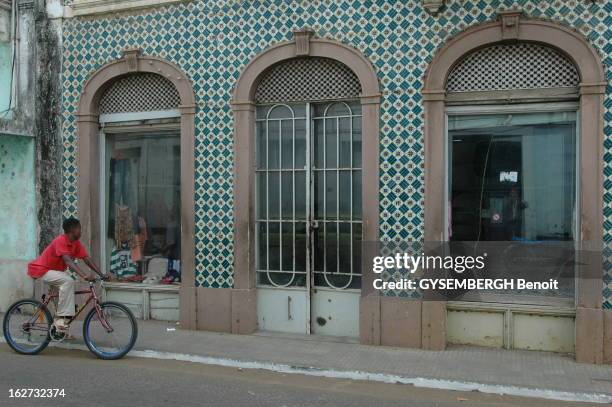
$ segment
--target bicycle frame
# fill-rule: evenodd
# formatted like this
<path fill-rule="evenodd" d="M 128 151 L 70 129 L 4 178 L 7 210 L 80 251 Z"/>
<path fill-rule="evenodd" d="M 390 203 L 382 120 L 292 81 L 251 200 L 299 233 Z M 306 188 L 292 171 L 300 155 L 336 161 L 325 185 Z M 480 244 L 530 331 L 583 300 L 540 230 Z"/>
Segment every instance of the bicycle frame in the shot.
<path fill-rule="evenodd" d="M 76 311 L 75 315 L 69 318 L 69 323 L 73 322 L 89 304 L 93 301 L 94 308 L 103 326 L 108 332 L 112 332 L 113 330 L 103 313 L 99 304 L 99 300 L 94 288 L 94 283 L 89 281 L 89 289 L 85 290 L 79 290 L 75 291 L 75 295 L 81 295 L 90 294 L 85 303 Z M 60 298 L 56 288 L 51 287 L 48 293 L 42 295 L 42 304 L 47 308 L 51 301 Z M 37 320 L 39 318 L 42 308 L 38 311 L 29 322 Z"/>

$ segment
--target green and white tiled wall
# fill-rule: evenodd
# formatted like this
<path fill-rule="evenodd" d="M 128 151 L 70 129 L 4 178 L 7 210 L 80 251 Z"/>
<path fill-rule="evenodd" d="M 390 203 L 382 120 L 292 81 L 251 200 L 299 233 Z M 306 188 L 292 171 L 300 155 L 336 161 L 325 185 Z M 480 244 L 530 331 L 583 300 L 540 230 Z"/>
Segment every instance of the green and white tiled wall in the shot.
<path fill-rule="evenodd" d="M 74 18 L 65 20 L 63 30 L 63 132 L 64 148 L 63 161 L 64 211 L 66 216 L 76 212 L 76 124 L 74 116 L 82 87 L 88 76 L 104 64 L 120 57 L 123 49 L 138 46 L 144 54 L 155 55 L 178 64 L 191 79 L 197 96 L 196 145 L 196 284 L 211 287 L 229 287 L 233 286 L 232 198 L 232 115 L 229 103 L 232 89 L 242 69 L 256 55 L 277 42 L 290 39 L 292 30 L 311 26 L 318 36 L 343 42 L 361 51 L 375 66 L 383 92 L 380 131 L 380 239 L 421 240 L 423 233 L 423 110 L 421 93 L 423 75 L 437 48 L 450 38 L 470 26 L 492 20 L 499 10 L 518 8 L 531 17 L 555 21 L 573 28 L 589 39 L 603 57 L 609 82 L 612 77 L 612 1 L 552 0 L 450 0 L 440 14 L 434 17 L 423 10 L 420 0 L 287 0 L 249 1 L 227 0 L 206 1 L 200 0 L 133 13 L 96 18 Z M 612 242 L 612 86 L 608 85 L 605 103 L 605 242 Z M 604 306 L 612 308 L 612 253 L 605 278 L 604 297 L 608 300 Z"/>

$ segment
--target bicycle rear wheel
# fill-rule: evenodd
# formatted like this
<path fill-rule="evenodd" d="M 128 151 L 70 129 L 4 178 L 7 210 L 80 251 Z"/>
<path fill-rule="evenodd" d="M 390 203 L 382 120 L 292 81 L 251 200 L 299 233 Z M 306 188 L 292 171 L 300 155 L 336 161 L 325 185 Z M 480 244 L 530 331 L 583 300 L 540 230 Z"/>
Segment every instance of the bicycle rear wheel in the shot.
<path fill-rule="evenodd" d="M 83 328 L 83 334 L 84 340 L 89 350 L 99 358 L 109 360 L 119 359 L 126 355 L 133 347 L 137 338 L 138 330 L 136 320 L 132 313 L 127 307 L 122 304 L 114 302 L 105 302 L 100 304 L 100 313 L 94 308 L 89 312 L 84 321 Z"/>
<path fill-rule="evenodd" d="M 49 311 L 41 302 L 33 300 L 21 300 L 12 305 L 4 316 L 3 327 L 4 336 L 9 346 L 18 353 L 32 355 L 39 353 L 48 345 L 51 339 L 49 334 L 52 321 L 52 317 Z"/>

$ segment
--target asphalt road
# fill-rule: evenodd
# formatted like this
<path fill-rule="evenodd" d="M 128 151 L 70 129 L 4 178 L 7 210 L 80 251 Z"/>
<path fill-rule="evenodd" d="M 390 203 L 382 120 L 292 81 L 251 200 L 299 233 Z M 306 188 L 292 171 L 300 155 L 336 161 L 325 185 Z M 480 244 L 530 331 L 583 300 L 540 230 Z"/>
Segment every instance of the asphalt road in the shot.
<path fill-rule="evenodd" d="M 0 347 L 0 406 L 97 406 L 128 407 L 173 405 L 178 406 L 273 406 L 277 407 L 306 406 L 386 407 L 391 406 L 414 407 L 440 407 L 455 406 L 484 407 L 535 406 L 539 407 L 588 406 L 581 403 L 565 403 L 557 401 L 450 391 L 418 388 L 406 385 L 374 383 L 275 373 L 265 371 L 219 367 L 193 363 L 128 357 L 118 361 L 103 361 L 95 359 L 89 352 L 51 348 L 36 356 L 19 356 L 2 343 Z M 54 388 L 65 389 L 65 398 L 10 398 L 10 388 Z"/>

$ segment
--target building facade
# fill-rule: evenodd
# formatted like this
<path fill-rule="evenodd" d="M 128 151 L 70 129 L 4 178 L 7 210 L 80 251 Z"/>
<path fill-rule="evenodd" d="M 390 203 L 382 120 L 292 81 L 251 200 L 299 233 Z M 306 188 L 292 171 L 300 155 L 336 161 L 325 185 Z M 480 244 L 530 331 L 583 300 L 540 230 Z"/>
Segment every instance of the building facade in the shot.
<path fill-rule="evenodd" d="M 61 24 L 62 209 L 64 217 L 80 216 L 94 258 L 124 278 L 108 286 L 106 295 L 131 304 L 141 318 L 179 319 L 182 327 L 245 334 L 259 330 L 352 337 L 366 344 L 438 349 L 454 343 L 571 352 L 581 361 L 612 362 L 612 280 L 604 244 L 610 241 L 610 169 L 612 3 L 605 1 L 231 1 L 136 1 L 66 0 L 55 17 Z M 560 241 L 577 243 L 599 256 L 591 273 L 562 298 L 500 298 L 454 301 L 426 301 L 416 290 L 373 290 L 373 275 L 362 252 L 364 242 L 440 242 L 454 239 L 464 241 Z"/>
<path fill-rule="evenodd" d="M 0 5 L 0 183 L 4 195 L 0 202 L 0 220 L 3 226 L 0 232 L 0 276 L 4 282 L 0 288 L 0 313 L 18 299 L 31 296 L 33 288 L 31 280 L 24 273 L 27 264 L 57 231 L 60 215 L 60 153 L 61 145 L 59 141 L 59 89 L 47 86 L 50 82 L 58 83 L 59 73 L 59 58 L 55 63 L 49 63 L 50 55 L 59 53 L 59 26 L 51 26 L 46 16 L 44 3 L 26 0 L 1 0 Z"/>

